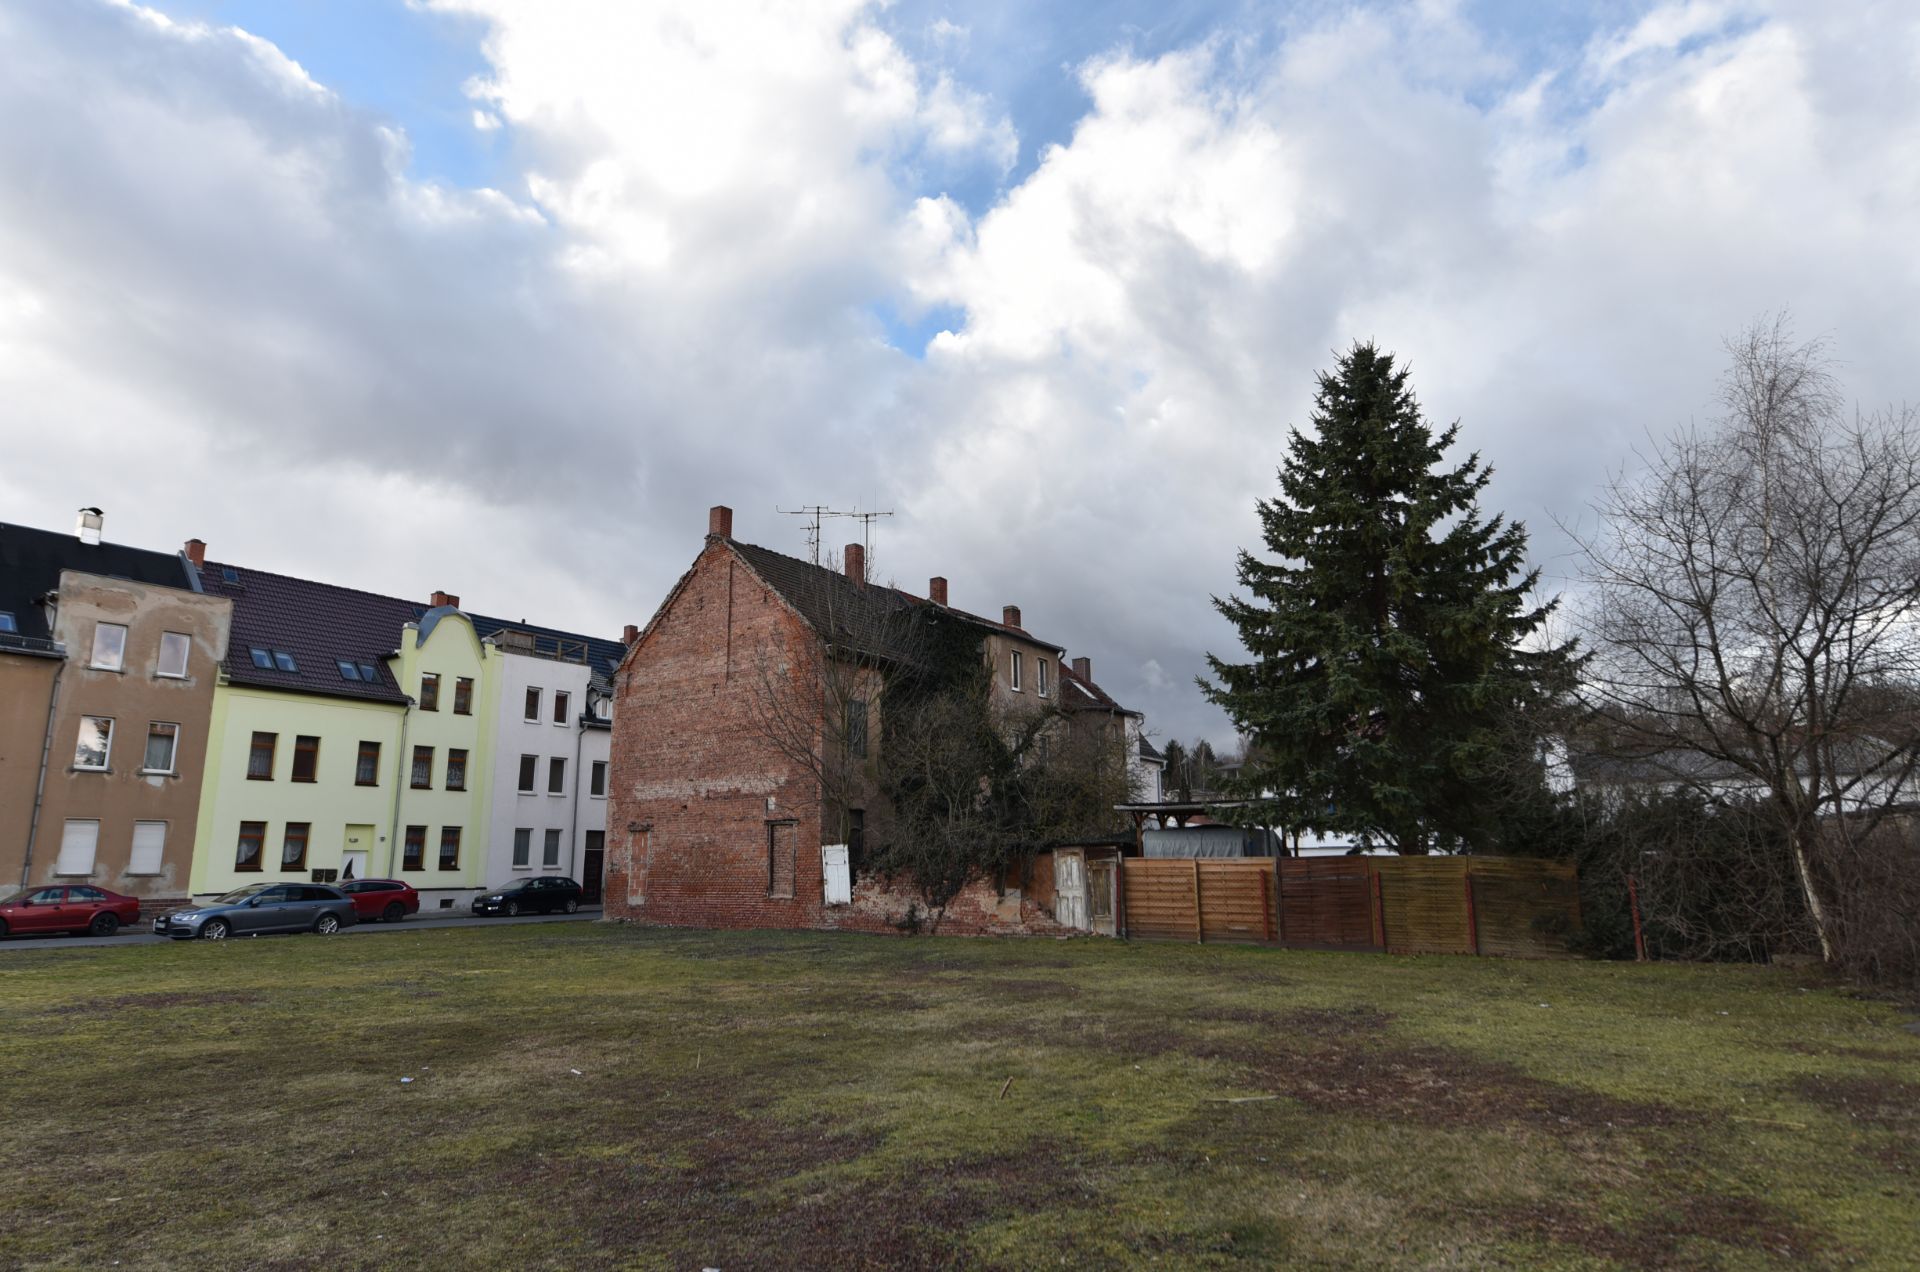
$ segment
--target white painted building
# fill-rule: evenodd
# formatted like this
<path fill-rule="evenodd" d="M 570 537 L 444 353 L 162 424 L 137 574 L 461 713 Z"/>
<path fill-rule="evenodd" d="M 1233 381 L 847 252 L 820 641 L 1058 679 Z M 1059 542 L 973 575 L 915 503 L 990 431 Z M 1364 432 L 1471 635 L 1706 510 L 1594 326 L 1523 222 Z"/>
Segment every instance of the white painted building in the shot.
<path fill-rule="evenodd" d="M 588 903 L 597 903 L 604 858 L 611 721 L 610 666 L 596 666 L 618 659 L 599 643 L 507 626 L 488 638 L 504 656 L 495 742 L 486 887 L 497 888 L 519 879 L 542 875 L 564 875 L 582 883 Z"/>

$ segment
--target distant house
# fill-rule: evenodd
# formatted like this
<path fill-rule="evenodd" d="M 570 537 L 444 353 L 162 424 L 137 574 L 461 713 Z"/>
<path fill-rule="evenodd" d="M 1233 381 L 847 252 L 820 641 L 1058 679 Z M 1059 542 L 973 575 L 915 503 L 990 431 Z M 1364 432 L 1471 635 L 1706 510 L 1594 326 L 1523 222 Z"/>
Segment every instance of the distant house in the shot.
<path fill-rule="evenodd" d="M 690 926 L 889 929 L 909 904 L 860 872 L 863 836 L 884 826 L 889 812 L 873 780 L 883 722 L 875 708 L 887 677 L 911 653 L 894 645 L 902 616 L 913 612 L 961 627 L 992 669 L 992 699 L 1002 709 L 1055 705 L 1064 693 L 1084 700 L 1066 703 L 1124 745 L 1126 714 L 1061 663 L 1064 649 L 1027 631 L 1017 606 L 1005 606 L 998 621 L 950 605 L 946 578 L 932 578 L 924 598 L 867 580 L 861 545 L 848 547 L 844 570 L 830 569 L 733 539 L 731 509 L 715 507 L 702 549 L 628 653 L 616 681 L 606 905 L 609 917 Z M 945 930 L 979 932 L 1053 929 L 1051 870 L 1049 861 L 1014 889 L 975 885 L 948 911 Z M 821 696 L 807 717 L 769 722 L 769 689 L 816 668 L 838 669 L 846 689 L 831 708 Z M 840 738 L 852 773 L 840 808 L 826 790 L 817 761 L 830 733 Z"/>
<path fill-rule="evenodd" d="M 103 513 L 89 507 L 72 535 L 0 523 L 0 887 L 43 885 L 99 886 L 157 903 L 186 897 L 219 664 L 227 645 L 231 603 L 203 593 L 185 555 L 147 551 L 105 541 Z"/>

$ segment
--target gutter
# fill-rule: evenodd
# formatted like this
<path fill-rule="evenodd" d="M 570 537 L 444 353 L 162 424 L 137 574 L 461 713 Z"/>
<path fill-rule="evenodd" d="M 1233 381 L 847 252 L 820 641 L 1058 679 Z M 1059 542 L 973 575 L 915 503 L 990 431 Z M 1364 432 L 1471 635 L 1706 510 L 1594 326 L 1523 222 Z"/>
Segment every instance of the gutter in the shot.
<path fill-rule="evenodd" d="M 585 775 L 582 770 L 581 762 L 585 728 L 577 717 L 574 723 L 576 746 L 574 773 L 574 789 L 572 794 L 569 831 L 568 876 L 577 880 L 577 871 L 579 850 L 578 833 L 578 814 L 581 789 Z"/>
<path fill-rule="evenodd" d="M 407 749 L 407 735 L 415 704 L 409 695 L 404 710 L 394 773 L 393 795 L 390 816 L 388 862 L 387 878 L 400 878 L 399 862 L 400 842 L 398 836 L 399 817 L 402 794 L 402 780 L 406 776 L 409 763 Z M 423 845 L 423 868 L 425 850 Z"/>
<path fill-rule="evenodd" d="M 23 890 L 30 886 L 30 875 L 44 795 L 44 788 L 49 765 L 52 740 L 61 678 L 68 661 L 63 657 L 56 671 L 50 688 L 47 715 L 43 736 L 43 744 L 30 823 L 23 860 L 20 885 Z"/>

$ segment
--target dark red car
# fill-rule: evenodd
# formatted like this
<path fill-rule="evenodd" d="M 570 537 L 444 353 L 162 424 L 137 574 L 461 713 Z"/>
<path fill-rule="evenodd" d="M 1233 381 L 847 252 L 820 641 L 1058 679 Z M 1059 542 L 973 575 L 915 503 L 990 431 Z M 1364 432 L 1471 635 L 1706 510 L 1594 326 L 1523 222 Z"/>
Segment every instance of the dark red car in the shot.
<path fill-rule="evenodd" d="M 60 885 L 26 889 L 0 903 L 0 938 L 12 935 L 58 932 L 112 937 L 122 925 L 135 922 L 139 917 L 140 900 L 90 885 Z"/>
<path fill-rule="evenodd" d="M 415 887 L 403 881 L 390 879 L 359 879 L 346 881 L 337 885 L 352 903 L 357 917 L 362 923 L 377 920 L 395 922 L 419 910 L 419 897 Z"/>

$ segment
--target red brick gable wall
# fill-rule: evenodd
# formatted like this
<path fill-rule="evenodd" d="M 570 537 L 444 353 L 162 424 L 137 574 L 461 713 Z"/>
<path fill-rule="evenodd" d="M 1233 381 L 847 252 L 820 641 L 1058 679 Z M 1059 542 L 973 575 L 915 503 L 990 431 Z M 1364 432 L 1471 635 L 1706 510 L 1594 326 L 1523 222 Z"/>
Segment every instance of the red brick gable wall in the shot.
<path fill-rule="evenodd" d="M 758 710 L 764 668 L 785 664 L 797 670 L 816 664 L 812 631 L 721 541 L 712 539 L 628 658 L 618 679 L 611 746 L 604 896 L 607 917 L 656 924 L 726 928 L 826 928 L 876 932 L 897 931 L 911 901 L 868 880 L 859 881 L 851 906 L 825 906 L 821 857 L 821 791 L 816 777 L 765 737 Z M 1015 893 L 1003 895 L 983 882 L 958 899 L 939 930 L 956 934 L 1057 931 L 1049 913 Z M 793 846 L 790 868 L 783 862 L 776 889 L 768 885 L 771 826 L 791 823 L 778 833 Z"/>

